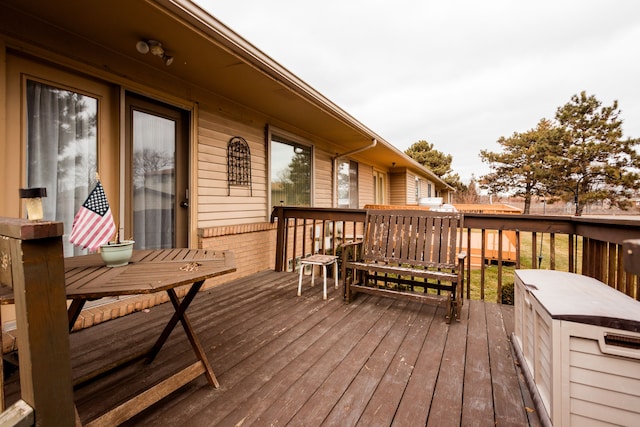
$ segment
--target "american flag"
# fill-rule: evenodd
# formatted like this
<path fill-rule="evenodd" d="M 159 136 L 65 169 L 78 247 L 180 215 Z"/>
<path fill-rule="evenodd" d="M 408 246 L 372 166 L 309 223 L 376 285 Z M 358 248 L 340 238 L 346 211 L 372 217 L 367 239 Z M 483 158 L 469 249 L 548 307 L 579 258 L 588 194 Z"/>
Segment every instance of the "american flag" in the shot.
<path fill-rule="evenodd" d="M 100 181 L 99 180 L 76 215 L 73 223 L 69 241 L 74 244 L 92 251 L 96 251 L 102 244 L 107 243 L 115 231 L 115 225 L 107 199 Z"/>

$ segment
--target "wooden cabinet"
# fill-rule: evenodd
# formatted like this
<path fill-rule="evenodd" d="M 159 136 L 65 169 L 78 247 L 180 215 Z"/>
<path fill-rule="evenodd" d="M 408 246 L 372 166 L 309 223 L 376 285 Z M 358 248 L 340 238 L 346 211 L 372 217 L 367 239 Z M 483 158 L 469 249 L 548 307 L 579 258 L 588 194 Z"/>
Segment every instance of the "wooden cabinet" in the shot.
<path fill-rule="evenodd" d="M 515 270 L 515 326 L 513 340 L 518 359 L 538 404 L 538 412 L 543 423 L 559 426 L 612 425 L 640 426 L 640 303 L 594 279 L 572 273 L 544 270 Z"/>

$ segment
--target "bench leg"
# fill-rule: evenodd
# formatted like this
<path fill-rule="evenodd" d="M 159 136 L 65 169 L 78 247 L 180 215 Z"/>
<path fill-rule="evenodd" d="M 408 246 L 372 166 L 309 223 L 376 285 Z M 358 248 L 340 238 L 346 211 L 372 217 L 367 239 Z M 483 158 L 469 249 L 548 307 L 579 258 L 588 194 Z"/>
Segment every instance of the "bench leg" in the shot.
<path fill-rule="evenodd" d="M 337 261 L 334 261 L 333 266 L 334 264 L 334 276 L 333 274 L 334 279 L 334 283 L 335 289 L 338 289 L 338 265 Z"/>
<path fill-rule="evenodd" d="M 459 294 L 456 295 L 456 298 L 453 298 L 452 293 L 449 293 L 449 296 L 447 300 L 447 310 L 446 323 L 451 323 L 451 320 L 455 317 L 456 321 L 459 321 L 461 312 L 462 304 L 462 300 Z"/>

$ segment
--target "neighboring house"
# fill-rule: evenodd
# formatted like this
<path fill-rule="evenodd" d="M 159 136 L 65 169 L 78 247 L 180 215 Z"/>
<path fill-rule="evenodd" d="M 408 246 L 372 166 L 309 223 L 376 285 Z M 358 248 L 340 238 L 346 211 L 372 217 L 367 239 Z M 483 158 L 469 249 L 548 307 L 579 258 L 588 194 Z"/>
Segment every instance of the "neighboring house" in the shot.
<path fill-rule="evenodd" d="M 102 2 L 33 0 L 0 0 L 0 129 L 0 161 L 0 216 L 25 217 L 17 190 L 24 187 L 46 187 L 45 218 L 65 222 L 65 256 L 83 253 L 67 242 L 74 215 L 93 186 L 98 171 L 122 236 L 135 236 L 138 248 L 191 247 L 234 250 L 239 267 L 235 278 L 273 267 L 274 255 L 263 248 L 274 248 L 274 225 L 269 222 L 272 206 L 280 204 L 322 207 L 362 208 L 366 204 L 416 204 L 420 197 L 439 196 L 450 202 L 451 187 L 196 5 L 186 0 L 115 0 Z"/>

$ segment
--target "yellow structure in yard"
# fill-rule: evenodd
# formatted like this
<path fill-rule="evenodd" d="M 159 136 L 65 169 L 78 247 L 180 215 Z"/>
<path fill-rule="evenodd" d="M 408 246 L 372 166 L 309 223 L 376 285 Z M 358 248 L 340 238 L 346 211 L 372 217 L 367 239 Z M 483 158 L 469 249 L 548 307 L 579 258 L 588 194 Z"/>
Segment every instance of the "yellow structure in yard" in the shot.
<path fill-rule="evenodd" d="M 503 204 L 453 204 L 458 211 L 465 213 L 502 214 L 522 214 L 521 210 L 512 206 Z M 470 249 L 467 248 L 467 241 L 463 241 L 463 249 L 467 249 L 468 259 L 472 266 L 478 266 L 482 265 L 482 230 L 471 230 L 471 236 Z M 485 251 L 484 262 L 490 262 L 499 260 L 500 239 L 498 230 L 485 230 Z M 502 262 L 516 262 L 516 235 L 515 231 L 507 230 L 502 232 Z"/>

